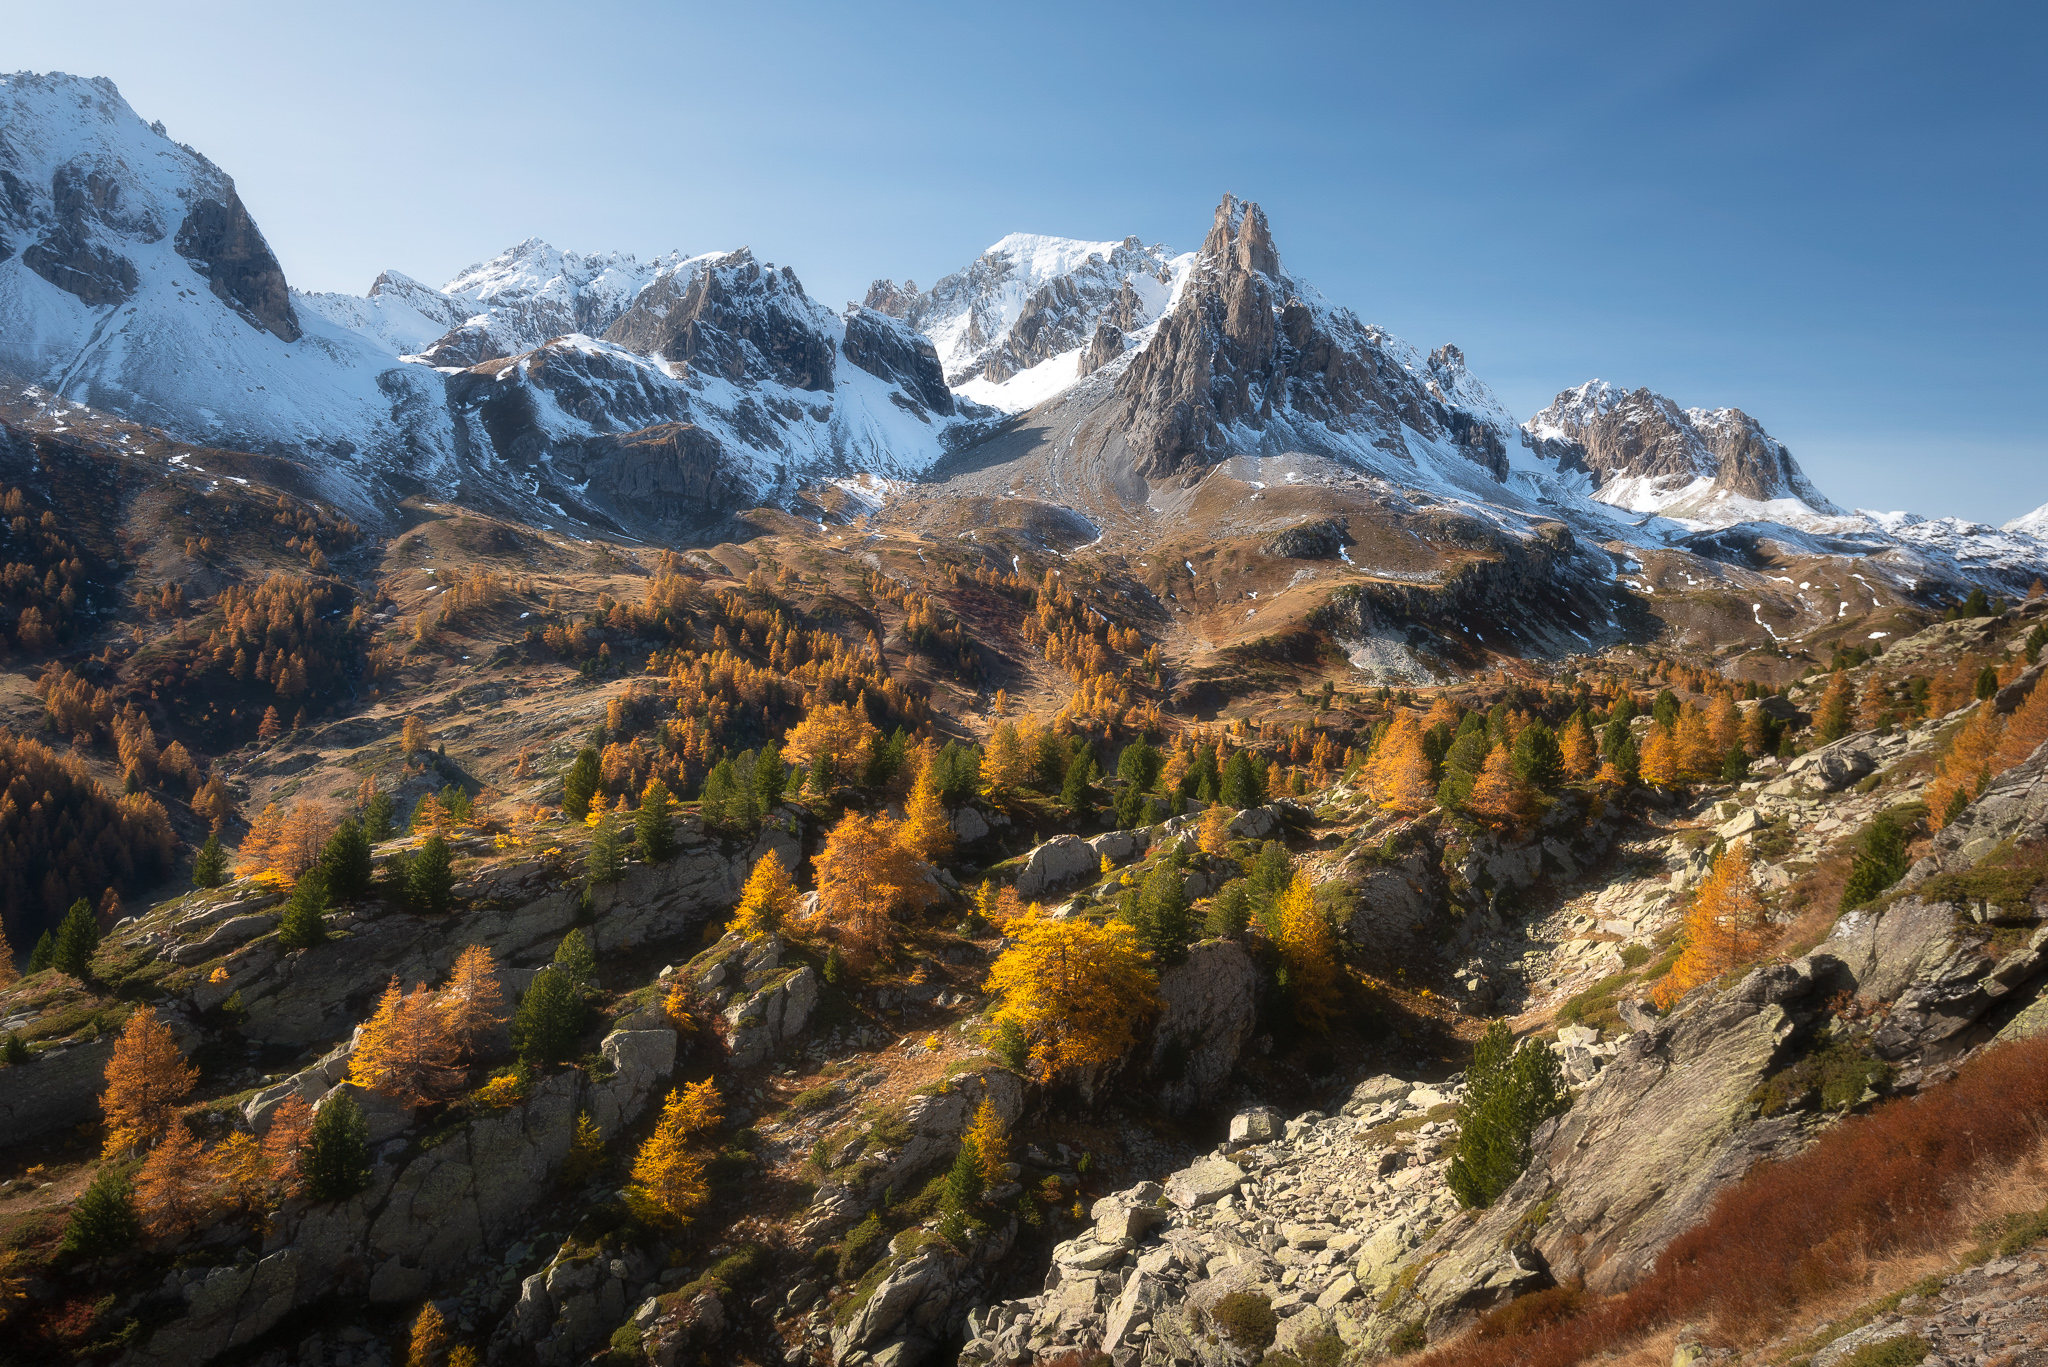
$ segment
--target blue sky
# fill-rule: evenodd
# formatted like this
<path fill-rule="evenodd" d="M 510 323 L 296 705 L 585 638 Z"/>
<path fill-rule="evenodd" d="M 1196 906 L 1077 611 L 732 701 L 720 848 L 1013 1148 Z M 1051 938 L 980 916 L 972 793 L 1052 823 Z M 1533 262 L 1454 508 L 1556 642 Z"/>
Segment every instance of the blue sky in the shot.
<path fill-rule="evenodd" d="M 0 65 L 113 77 L 135 108 L 228 169 L 298 287 L 360 291 L 386 266 L 435 282 L 529 234 L 578 250 L 754 247 L 835 307 L 881 274 L 928 284 L 1010 230 L 1195 245 L 1226 190 L 1265 205 L 1287 269 L 1420 346 L 1453 340 L 1519 417 L 1586 377 L 1652 387 L 1689 406 L 1739 406 L 1764 421 L 1838 503 L 2003 521 L 2048 501 L 2048 283 L 2041 260 L 2048 192 L 2048 21 L 2038 5 L 1788 5 L 1107 5 L 188 5 L 75 3 L 13 14 Z"/>

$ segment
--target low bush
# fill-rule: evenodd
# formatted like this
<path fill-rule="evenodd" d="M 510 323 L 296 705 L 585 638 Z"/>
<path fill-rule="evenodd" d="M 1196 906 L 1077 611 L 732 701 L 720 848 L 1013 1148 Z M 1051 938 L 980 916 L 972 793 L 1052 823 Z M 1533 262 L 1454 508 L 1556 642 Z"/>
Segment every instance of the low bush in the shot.
<path fill-rule="evenodd" d="M 1918 1334 L 1908 1334 L 1862 1345 L 1839 1361 L 1838 1367 L 1916 1367 L 1930 1352 L 1930 1344 Z"/>
<path fill-rule="evenodd" d="M 1256 1293 L 1239 1291 L 1226 1294 L 1210 1308 L 1209 1317 L 1223 1334 L 1238 1348 L 1250 1352 L 1263 1350 L 1273 1342 L 1277 1332 L 1277 1318 L 1267 1297 Z"/>
<path fill-rule="evenodd" d="M 855 1281 L 886 1250 L 891 1233 L 880 1217 L 879 1213 L 871 1213 L 862 1221 L 853 1227 L 844 1240 L 836 1272 L 840 1281 Z"/>

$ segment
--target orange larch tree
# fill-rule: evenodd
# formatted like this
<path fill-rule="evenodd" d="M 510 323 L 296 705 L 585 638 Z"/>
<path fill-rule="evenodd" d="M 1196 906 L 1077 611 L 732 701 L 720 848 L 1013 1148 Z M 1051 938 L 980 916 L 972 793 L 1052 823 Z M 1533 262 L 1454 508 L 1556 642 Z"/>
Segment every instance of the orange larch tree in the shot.
<path fill-rule="evenodd" d="M 1929 828 L 1939 832 L 1954 816 L 1961 807 L 1979 796 L 1992 775 L 1992 761 L 2002 741 L 2003 722 L 1988 701 L 1974 708 L 1938 764 L 1936 776 L 1927 793 Z"/>
<path fill-rule="evenodd" d="M 776 851 L 770 850 L 762 855 L 753 868 L 728 928 L 749 938 L 760 938 L 780 932 L 795 912 L 798 901 L 798 892 Z"/>
<path fill-rule="evenodd" d="M 1684 924 L 1684 948 L 1669 973 L 1656 984 L 1651 995 L 1660 1008 L 1668 1008 L 1690 990 L 1758 957 L 1771 939 L 1767 914 L 1752 885 L 1748 853 L 1739 845 L 1721 856 L 1698 888 Z"/>
<path fill-rule="evenodd" d="M 1875 730 L 1884 723 L 1889 710 L 1889 699 L 1884 678 L 1874 666 L 1869 672 L 1858 696 L 1855 724 L 1858 730 Z"/>
<path fill-rule="evenodd" d="M 464 947 L 458 956 L 449 985 L 438 997 L 449 1034 L 457 1049 L 465 1056 L 474 1056 L 486 1037 L 507 1018 L 504 1008 L 504 997 L 490 950 L 478 944 Z"/>
<path fill-rule="evenodd" d="M 1723 692 L 1716 697 L 1708 712 L 1708 733 L 1714 752 L 1714 767 L 1717 772 L 1722 759 L 1730 749 L 1742 743 L 1742 715 L 1731 693 Z"/>
<path fill-rule="evenodd" d="M 2029 758 L 2040 745 L 2048 741 L 2048 688 L 2037 682 L 2021 705 L 2006 719 L 1998 745 L 1989 764 L 1993 773 L 2001 773 Z"/>
<path fill-rule="evenodd" d="M 937 893 L 920 875 L 914 862 L 896 842 L 897 823 L 885 815 L 870 817 L 851 811 L 828 832 L 825 845 L 813 861 L 819 897 L 819 911 L 829 925 L 839 926 L 850 957 L 858 964 L 871 963 L 892 935 L 897 913 L 926 905 Z"/>
<path fill-rule="evenodd" d="M 702 1160 L 691 1148 L 694 1137 L 716 1127 L 722 1115 L 722 1102 L 713 1083 L 707 1081 L 671 1091 L 656 1129 L 637 1153 L 626 1194 L 627 1203 L 646 1220 L 659 1225 L 680 1226 L 688 1223 L 710 1195 Z"/>
<path fill-rule="evenodd" d="M 1366 776 L 1368 786 L 1382 807 L 1400 812 L 1419 812 L 1427 810 L 1435 802 L 1435 785 L 1431 782 L 1432 766 L 1422 744 L 1422 730 L 1413 714 L 1404 710 L 1396 716 L 1368 764 Z"/>
<path fill-rule="evenodd" d="M 1725 751 L 1715 750 L 1709 721 L 1700 711 L 1688 705 L 1681 712 L 1674 739 L 1679 753 L 1680 771 L 1688 781 L 1703 781 L 1717 777 Z"/>
<path fill-rule="evenodd" d="M 1598 768 L 1598 751 L 1584 718 L 1575 715 L 1559 738 L 1566 776 L 1574 781 L 1592 777 Z"/>
<path fill-rule="evenodd" d="M 272 1180 L 278 1183 L 286 1195 L 300 1195 L 304 1186 L 303 1151 L 310 1138 L 314 1118 L 311 1106 L 300 1096 L 294 1093 L 281 1102 L 272 1114 L 269 1127 L 263 1137 L 264 1156 L 267 1170 Z"/>
<path fill-rule="evenodd" d="M 954 842 L 952 830 L 939 796 L 936 780 L 936 763 L 926 762 L 921 767 L 905 805 L 905 818 L 897 833 L 897 844 L 915 858 L 934 864 L 951 850 Z"/>
<path fill-rule="evenodd" d="M 1535 800 L 1527 785 L 1513 771 L 1511 754 L 1506 746 L 1496 746 L 1488 754 L 1465 805 L 1467 811 L 1479 819 L 1495 825 L 1519 828 L 1531 819 L 1535 811 Z"/>
<path fill-rule="evenodd" d="M 359 1086 L 389 1095 L 416 1106 L 445 1098 L 458 1083 L 463 1073 L 457 1063 L 458 1050 L 443 1012 L 422 983 L 405 995 L 395 974 L 371 1019 L 363 1026 L 350 1061 L 349 1080 Z"/>
<path fill-rule="evenodd" d="M 130 1017 L 108 1063 L 105 1076 L 107 1087 L 99 1100 L 107 1121 L 106 1155 L 132 1151 L 155 1141 L 171 1121 L 173 1104 L 191 1091 L 199 1076 L 198 1069 L 187 1065 L 169 1028 L 158 1020 L 154 1007 L 142 1005 Z"/>
<path fill-rule="evenodd" d="M 1287 988 L 1298 1024 L 1326 1033 L 1341 1004 L 1339 988 L 1340 974 L 1335 937 L 1326 917 L 1315 905 L 1312 885 L 1306 873 L 1297 871 L 1278 904 L 1276 946 L 1287 975 Z"/>
<path fill-rule="evenodd" d="M 1028 916 L 1009 925 L 1013 941 L 992 967 L 985 989 L 1002 999 L 995 1019 L 1019 1027 L 1029 1048 L 1031 1062 L 1042 1077 L 1051 1077 L 1115 1060 L 1135 1042 L 1138 1025 L 1159 1008 L 1158 980 L 1132 927 L 1119 921 L 1098 925 L 1081 918 L 1054 920 Z"/>
<path fill-rule="evenodd" d="M 135 1191 L 137 1212 L 150 1235 L 160 1238 L 176 1236 L 200 1224 L 217 1198 L 220 1176 L 185 1122 L 174 1118 L 166 1127 L 165 1135 L 153 1148 L 137 1176 Z"/>
<path fill-rule="evenodd" d="M 1640 752 L 1639 772 L 1643 783 L 1661 787 L 1672 787 L 1683 781 L 1680 752 L 1673 728 L 1654 724 L 1646 733 Z"/>

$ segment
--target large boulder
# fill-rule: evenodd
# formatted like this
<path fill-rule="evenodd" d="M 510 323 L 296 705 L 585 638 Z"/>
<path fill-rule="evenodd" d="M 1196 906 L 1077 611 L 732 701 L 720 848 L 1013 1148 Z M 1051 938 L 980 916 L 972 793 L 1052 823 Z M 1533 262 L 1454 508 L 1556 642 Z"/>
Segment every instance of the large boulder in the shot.
<path fill-rule="evenodd" d="M 1041 898 L 1048 893 L 1093 876 L 1100 870 L 1100 857 L 1088 843 L 1077 836 L 1062 835 L 1036 847 L 1029 853 L 1015 883 L 1018 896 L 1027 902 Z"/>
<path fill-rule="evenodd" d="M 1210 940 L 1192 946 L 1185 961 L 1167 968 L 1160 976 L 1160 994 L 1164 1005 L 1152 1028 L 1148 1070 L 1157 1081 L 1160 1102 L 1171 1115 L 1186 1115 L 1217 1100 L 1239 1061 L 1255 1027 L 1260 979 L 1257 968 L 1241 945 L 1231 940 Z"/>

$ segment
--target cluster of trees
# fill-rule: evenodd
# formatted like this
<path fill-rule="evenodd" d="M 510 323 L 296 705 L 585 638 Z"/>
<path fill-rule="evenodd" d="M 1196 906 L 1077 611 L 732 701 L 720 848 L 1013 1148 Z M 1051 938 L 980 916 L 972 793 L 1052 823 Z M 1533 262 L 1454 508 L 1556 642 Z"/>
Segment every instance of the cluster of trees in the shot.
<path fill-rule="evenodd" d="M 1712 982 L 1734 969 L 1754 961 L 1770 945 L 1772 934 L 1767 912 L 1753 886 L 1747 847 L 1739 845 L 1722 853 L 1694 893 L 1682 930 L 1682 951 L 1670 970 L 1652 988 L 1652 998 L 1660 1008 L 1668 1008 L 1696 987 Z"/>
<path fill-rule="evenodd" d="M 1557 1054 L 1542 1040 L 1526 1039 L 1518 1047 L 1505 1020 L 1492 1020 L 1474 1048 L 1459 1131 L 1446 1180 L 1456 1198 L 1469 1209 L 1490 1206 L 1527 1166 L 1531 1136 L 1538 1124 L 1568 1108 L 1569 1100 Z"/>
<path fill-rule="evenodd" d="M 73 540 L 55 510 L 35 507 L 36 501 L 17 487 L 0 494 L 0 656 L 12 649 L 25 656 L 44 653 L 75 636 L 81 602 L 94 588 L 111 580 L 114 569 Z"/>
<path fill-rule="evenodd" d="M 59 754 L 36 740 L 0 728 L 0 913 L 20 942 L 33 936 L 38 925 L 52 926 L 67 907 L 81 898 L 96 898 L 108 887 L 125 888 L 154 881 L 169 870 L 176 843 L 165 808 L 147 793 L 110 794 L 74 753 Z"/>
<path fill-rule="evenodd" d="M 478 1058 L 496 1027 L 504 1023 L 503 994 L 489 950 L 470 945 L 459 954 L 448 985 L 437 991 L 418 983 L 406 994 L 395 975 L 359 1035 L 350 1061 L 349 1080 L 358 1086 L 392 1096 L 408 1105 L 419 1106 L 445 1101 L 459 1091 L 467 1076 L 466 1064 Z"/>
<path fill-rule="evenodd" d="M 165 680 L 170 690 L 179 694 L 198 684 L 217 691 L 226 679 L 268 693 L 267 704 L 301 712 L 305 704 L 343 688 L 347 676 L 360 670 L 367 614 L 348 586 L 336 580 L 278 572 L 253 589 L 233 584 L 219 593 L 208 613 L 218 620 L 203 641 L 196 644 L 182 675 Z"/>
<path fill-rule="evenodd" d="M 2001 717 L 1989 699 L 1978 703 L 1944 752 L 1927 795 L 1930 827 L 1938 831 L 1962 813 L 1998 775 L 2029 757 L 2048 737 L 2048 691 L 2037 683 L 2009 717 Z"/>
<path fill-rule="evenodd" d="M 359 1109 L 344 1095 L 329 1098 L 315 1115 L 303 1099 L 293 1095 L 276 1108 L 262 1137 L 239 1129 L 214 1146 L 202 1145 L 177 1109 L 195 1085 L 199 1071 L 186 1063 L 173 1034 L 149 1006 L 132 1012 L 109 1060 L 101 1103 L 106 1122 L 102 1168 L 74 1206 L 64 1240 L 64 1251 L 89 1258 L 128 1250 L 140 1234 L 171 1239 L 233 1210 L 258 1215 L 290 1196 L 304 1195 L 316 1200 L 344 1200 L 367 1184 L 369 1169 L 365 1123 Z"/>
<path fill-rule="evenodd" d="M 710 1196 L 701 1149 L 703 1137 L 716 1129 L 723 1118 L 723 1103 L 715 1084 L 707 1080 L 671 1090 L 655 1129 L 636 1154 L 624 1194 L 629 1209 L 641 1219 L 660 1228 L 686 1226 Z"/>

